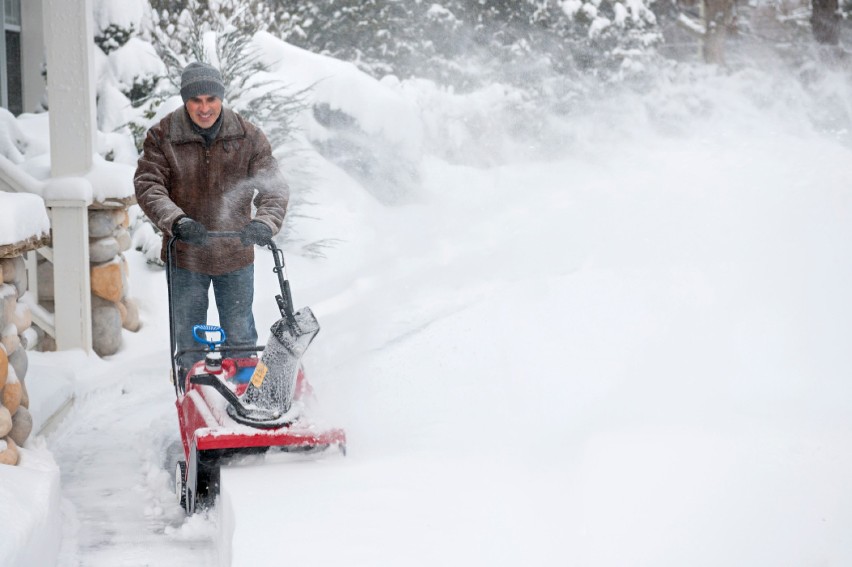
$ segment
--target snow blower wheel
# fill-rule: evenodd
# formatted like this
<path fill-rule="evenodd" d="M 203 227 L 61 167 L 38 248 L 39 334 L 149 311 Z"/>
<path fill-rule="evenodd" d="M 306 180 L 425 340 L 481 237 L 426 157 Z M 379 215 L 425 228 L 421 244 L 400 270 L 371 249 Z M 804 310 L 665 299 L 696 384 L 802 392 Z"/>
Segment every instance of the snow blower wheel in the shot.
<path fill-rule="evenodd" d="M 186 462 L 181 460 L 176 463 L 174 489 L 179 505 L 185 510 L 187 509 L 186 504 Z"/>

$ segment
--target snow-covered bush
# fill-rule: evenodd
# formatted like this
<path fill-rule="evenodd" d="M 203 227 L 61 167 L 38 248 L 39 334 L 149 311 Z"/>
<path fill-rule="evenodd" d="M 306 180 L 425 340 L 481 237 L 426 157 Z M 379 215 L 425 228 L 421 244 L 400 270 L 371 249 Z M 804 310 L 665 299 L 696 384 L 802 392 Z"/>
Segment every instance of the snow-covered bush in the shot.
<path fill-rule="evenodd" d="M 352 62 L 375 76 L 391 74 L 404 78 L 413 77 L 430 79 L 459 88 L 473 89 L 495 80 L 510 81 L 517 85 L 528 84 L 531 78 L 555 71 L 560 73 L 591 72 L 618 78 L 627 70 L 636 71 L 636 64 L 661 38 L 654 15 L 645 0 L 447 0 L 439 3 L 414 0 L 371 0 L 367 2 L 351 0 L 266 0 L 275 10 L 275 21 L 270 31 L 287 41 L 305 48 Z"/>
<path fill-rule="evenodd" d="M 104 53 L 108 54 L 112 51 L 124 45 L 133 35 L 135 31 L 133 27 L 127 28 L 123 28 L 115 24 L 109 24 L 105 29 L 100 31 L 95 37 L 95 43 Z"/>
<path fill-rule="evenodd" d="M 95 30 L 95 43 L 104 53 L 108 54 L 112 51 L 119 48 L 136 35 L 144 6 L 146 0 L 126 0 L 120 3 L 107 0 L 94 0 L 93 7 Z"/>
<path fill-rule="evenodd" d="M 642 0 L 560 0 L 558 4 L 567 21 L 557 20 L 556 27 L 565 29 L 557 34 L 569 40 L 577 62 L 585 69 L 596 69 L 612 77 L 620 77 L 641 70 L 643 62 L 654 53 L 653 49 L 662 39 L 655 15 L 647 4 Z"/>
<path fill-rule="evenodd" d="M 104 0 L 96 0 L 94 4 L 95 41 L 100 50 L 96 52 L 97 86 L 97 111 L 98 129 L 102 132 L 99 153 L 108 160 L 117 159 L 130 165 L 135 164 L 136 156 L 125 148 L 134 144 L 119 139 L 133 140 L 139 129 L 136 125 L 145 114 L 144 104 L 150 97 L 164 71 L 164 67 L 150 44 L 138 37 L 138 30 L 141 28 L 146 0 L 129 0 L 121 3 Z"/>

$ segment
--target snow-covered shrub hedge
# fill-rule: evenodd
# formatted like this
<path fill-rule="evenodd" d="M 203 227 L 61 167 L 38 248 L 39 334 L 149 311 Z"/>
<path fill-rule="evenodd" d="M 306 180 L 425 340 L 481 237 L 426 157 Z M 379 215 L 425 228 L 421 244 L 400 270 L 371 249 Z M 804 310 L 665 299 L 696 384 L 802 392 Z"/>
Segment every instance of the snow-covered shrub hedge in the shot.
<path fill-rule="evenodd" d="M 521 85 L 547 72 L 593 72 L 619 78 L 626 69 L 635 71 L 637 61 L 652 51 L 661 38 L 655 17 L 646 0 L 447 0 L 440 2 L 423 2 L 416 0 L 267 0 L 276 13 L 270 31 L 292 44 L 352 62 L 375 76 L 393 74 L 403 78 L 427 78 L 459 88 L 476 88 L 495 79 Z"/>

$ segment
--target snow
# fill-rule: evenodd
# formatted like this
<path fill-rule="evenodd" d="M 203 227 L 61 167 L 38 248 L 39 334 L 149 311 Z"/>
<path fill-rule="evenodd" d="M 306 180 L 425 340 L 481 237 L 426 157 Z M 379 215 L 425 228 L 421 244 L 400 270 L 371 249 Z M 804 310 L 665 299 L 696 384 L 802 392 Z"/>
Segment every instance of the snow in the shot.
<path fill-rule="evenodd" d="M 786 74 L 761 71 L 721 74 L 712 69 L 659 81 L 649 92 L 617 94 L 591 102 L 566 125 L 566 141 L 550 161 L 510 160 L 488 168 L 454 164 L 434 156 L 423 159 L 421 192 L 405 206 L 382 206 L 360 185 L 315 154 L 305 156 L 316 168 L 311 204 L 297 222 L 300 233 L 340 239 L 323 260 L 287 252 L 295 304 L 311 306 L 323 328 L 304 359 L 322 417 L 347 429 L 348 455 L 299 456 L 269 455 L 224 467 L 222 494 L 213 510 L 185 519 L 170 491 L 178 431 L 169 376 L 164 276 L 135 251 L 127 255 L 144 328 L 107 360 L 76 353 L 34 355 L 27 380 L 54 409 L 75 398 L 63 420 L 27 442 L 25 468 L 0 467 L 5 514 L 0 542 L 0 564 L 44 564 L 58 553 L 58 565 L 461 565 L 718 566 L 852 564 L 852 399 L 848 377 L 852 331 L 852 205 L 848 168 L 852 155 L 843 107 L 852 91 L 851 75 L 824 70 L 823 82 L 810 92 Z M 440 95 L 421 82 L 375 82 L 354 70 L 257 35 L 281 79 L 302 85 L 322 78 L 314 96 L 359 118 L 369 129 L 412 144 L 447 130 L 440 120 L 463 121 L 465 95 Z M 258 253 L 255 304 L 261 336 L 276 318 L 271 258 Z M 51 458 L 62 472 L 60 497 Z M 457 122 L 460 139 L 476 140 Z M 513 140 L 497 140 L 496 147 L 512 148 Z M 413 101 L 433 101 L 426 113 Z"/>
<path fill-rule="evenodd" d="M 17 117 L 17 122 L 21 131 L 26 133 L 27 154 L 32 155 L 38 155 L 49 152 L 49 115 L 46 113 L 25 113 Z"/>
<path fill-rule="evenodd" d="M 679 23 L 692 32 L 701 35 L 706 33 L 706 29 L 702 21 L 694 18 L 682 13 L 683 14 L 679 14 L 677 19 Z"/>
<path fill-rule="evenodd" d="M 92 167 L 85 177 L 92 185 L 94 200 L 100 202 L 105 202 L 111 199 L 127 199 L 135 197 L 133 182 L 133 175 L 135 171 L 135 165 L 108 161 L 96 154 L 93 158 L 93 163 Z"/>
<path fill-rule="evenodd" d="M 44 153 L 29 159 L 22 167 L 28 179 L 26 182 L 35 189 L 35 193 L 47 200 L 76 200 L 106 202 L 113 200 L 125 200 L 134 196 L 132 177 L 135 167 L 130 165 L 106 160 L 98 154 L 93 155 L 92 167 L 84 176 L 72 178 L 68 177 L 50 178 L 50 154 Z M 43 200 L 38 199 L 40 207 L 44 208 Z M 104 139 L 104 144 L 110 143 Z"/>
<path fill-rule="evenodd" d="M 266 463 L 226 469 L 224 476 L 234 565 L 249 565 L 280 552 L 297 564 L 325 565 L 436 564 L 448 559 L 457 564 L 726 565 L 846 563 L 852 556 L 844 534 L 852 518 L 852 494 L 843 480 L 852 472 L 846 379 L 850 267 L 838 268 L 848 249 L 843 233 L 850 208 L 842 176 L 850 149 L 812 139 L 771 141 L 744 135 L 738 148 L 715 136 L 685 148 L 681 138 L 599 148 L 581 159 L 479 171 L 433 162 L 427 168 L 428 205 L 393 212 L 404 219 L 385 220 L 395 241 L 360 269 L 354 299 L 328 310 L 298 289 L 326 327 L 308 355 L 312 374 L 337 378 L 320 393 L 328 411 L 346 424 L 350 440 L 350 456 L 313 463 Z M 802 163 L 825 151 L 818 168 Z M 260 499 L 277 515 L 257 514 Z M 617 171 L 607 166 L 612 154 L 619 156 Z M 700 169 L 709 155 L 717 167 Z"/>
<path fill-rule="evenodd" d="M 9 111 L 4 108 L 0 108 L 0 155 L 14 163 L 19 165 L 23 160 L 23 152 L 26 151 L 26 138 L 23 134 L 14 116 Z"/>
<path fill-rule="evenodd" d="M 164 65 L 151 44 L 134 37 L 129 40 L 123 45 L 109 54 L 109 63 L 112 74 L 125 89 L 129 91 L 138 77 L 162 76 L 167 72 Z"/>
<path fill-rule="evenodd" d="M 37 195 L 26 193 L 11 193 L 0 191 L 0 243 L 7 244 L 13 244 L 25 241 L 32 237 L 40 237 L 49 233 L 50 225 L 43 200 Z"/>
<path fill-rule="evenodd" d="M 139 30 L 140 26 L 147 3 L 143 0 L 122 0 L 119 2 L 112 0 L 94 0 L 93 7 L 94 21 L 98 35 L 106 30 L 110 25 L 114 25 L 120 28 L 127 29 L 134 29 Z"/>
<path fill-rule="evenodd" d="M 64 415 L 64 410 L 73 403 L 76 379 L 73 369 L 76 364 L 85 367 L 87 363 L 82 351 L 73 351 L 65 353 L 47 354 L 28 351 L 29 366 L 26 379 L 27 389 L 30 399 L 30 412 L 33 418 L 33 432 L 39 432 L 46 428 L 49 429 L 56 425 L 48 420 L 55 415 L 57 423 Z"/>
<path fill-rule="evenodd" d="M 0 465 L 0 500 L 3 504 L 3 536 L 0 540 L 0 564 L 11 566 L 45 566 L 54 564 L 59 551 L 62 534 L 61 518 L 58 512 L 60 505 L 60 472 L 50 452 L 45 446 L 44 439 L 28 443 L 28 448 L 20 448 L 20 463 L 16 466 Z"/>
<path fill-rule="evenodd" d="M 580 0 L 566 0 L 562 2 L 561 1 L 560 6 L 563 11 L 569 18 L 573 18 L 583 7 L 584 3 Z"/>
<path fill-rule="evenodd" d="M 49 178 L 45 185 L 43 196 L 45 200 L 70 201 L 82 201 L 92 203 L 93 191 L 92 184 L 86 179 L 82 177 L 61 177 L 59 178 Z"/>
<path fill-rule="evenodd" d="M 360 126 L 369 134 L 379 133 L 415 152 L 420 149 L 422 125 L 417 107 L 384 83 L 378 81 L 359 71 L 354 64 L 314 54 L 279 40 L 267 32 L 258 32 L 254 37 L 254 44 L 258 50 L 260 60 L 285 83 L 300 88 L 312 87 L 311 97 L 314 103 L 327 103 L 332 110 L 340 110 L 357 118 Z"/>
<path fill-rule="evenodd" d="M 588 34 L 589 38 L 593 39 L 597 37 L 613 23 L 607 18 L 603 17 L 599 17 L 590 12 L 589 12 L 588 16 L 594 18 L 589 28 Z"/>

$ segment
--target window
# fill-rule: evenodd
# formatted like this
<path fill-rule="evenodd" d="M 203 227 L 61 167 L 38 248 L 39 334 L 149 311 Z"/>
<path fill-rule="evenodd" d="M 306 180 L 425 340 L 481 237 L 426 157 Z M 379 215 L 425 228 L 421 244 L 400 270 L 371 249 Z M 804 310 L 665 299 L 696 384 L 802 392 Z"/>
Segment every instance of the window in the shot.
<path fill-rule="evenodd" d="M 20 32 L 21 20 L 21 15 L 20 0 L 3 0 L 5 5 L 4 23 L 6 24 L 8 30 L 10 25 L 16 27 L 18 32 Z"/>
<path fill-rule="evenodd" d="M 22 71 L 21 66 L 21 40 L 19 31 L 11 31 L 7 30 L 5 33 L 6 55 L 7 95 L 7 107 L 9 111 L 16 115 L 22 114 L 23 110 Z"/>
<path fill-rule="evenodd" d="M 0 83 L 0 102 L 11 112 L 16 115 L 23 112 L 23 100 L 21 54 L 21 7 L 20 0 L 3 0 L 2 11 L 4 27 L 4 42 L 0 49 L 0 74 L 3 79 Z"/>

